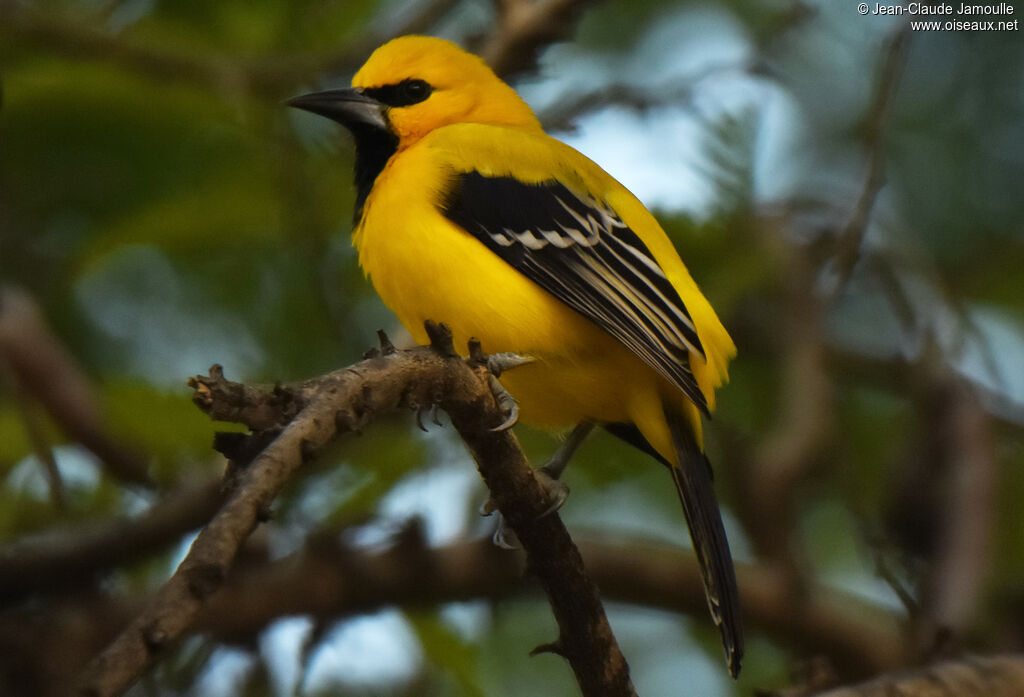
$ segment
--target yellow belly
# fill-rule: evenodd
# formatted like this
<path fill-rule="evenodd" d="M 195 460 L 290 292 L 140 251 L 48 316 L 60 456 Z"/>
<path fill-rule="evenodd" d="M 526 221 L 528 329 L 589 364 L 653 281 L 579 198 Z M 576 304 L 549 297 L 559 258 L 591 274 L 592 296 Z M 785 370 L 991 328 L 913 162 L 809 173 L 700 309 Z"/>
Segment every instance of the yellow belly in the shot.
<path fill-rule="evenodd" d="M 699 414 L 686 397 L 610 335 L 530 281 L 480 243 L 433 211 L 423 211 L 416 234 L 391 235 L 383 229 L 365 225 L 357 234 L 360 262 L 382 299 L 419 343 L 426 343 L 425 320 L 444 322 L 451 328 L 457 351 L 466 354 L 468 339 L 477 337 L 486 353 L 512 352 L 533 358 L 534 362 L 508 372 L 500 379 L 519 403 L 522 422 L 548 429 L 562 429 L 586 419 L 602 422 L 635 423 L 661 455 L 674 462 L 675 455 L 661 409 L 666 400 L 689 415 L 699 438 Z"/>
<path fill-rule="evenodd" d="M 655 373 L 609 335 L 529 280 L 473 238 L 434 213 L 431 231 L 398 239 L 367 228 L 360 238 L 360 261 L 382 299 L 419 343 L 426 342 L 425 320 L 444 322 L 451 328 L 457 350 L 465 354 L 469 338 L 479 338 L 486 353 L 509 351 L 534 358 L 535 362 L 508 372 L 501 380 L 519 401 L 524 422 L 558 429 L 586 418 L 603 421 L 629 421 L 628 402 L 615 385 L 648 380 Z M 610 366 L 618 376 L 605 372 Z"/>

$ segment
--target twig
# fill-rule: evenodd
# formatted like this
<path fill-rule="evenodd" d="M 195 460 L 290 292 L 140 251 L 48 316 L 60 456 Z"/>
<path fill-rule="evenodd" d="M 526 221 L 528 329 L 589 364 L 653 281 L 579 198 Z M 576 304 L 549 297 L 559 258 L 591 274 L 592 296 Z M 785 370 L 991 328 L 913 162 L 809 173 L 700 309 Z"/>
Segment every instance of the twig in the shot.
<path fill-rule="evenodd" d="M 835 275 L 830 300 L 834 301 L 843 292 L 857 262 L 870 215 L 879 191 L 884 184 L 885 152 L 884 144 L 890 116 L 911 35 L 909 21 L 903 25 L 887 40 L 879 76 L 867 115 L 865 142 L 868 160 L 867 172 L 861 193 L 849 219 L 838 235 L 834 267 Z"/>
<path fill-rule="evenodd" d="M 489 429 L 504 420 L 489 389 L 485 367 L 456 357 L 448 331 L 428 324 L 433 346 L 379 355 L 304 384 L 282 400 L 286 387 L 262 392 L 242 389 L 213 370 L 209 378 L 195 378 L 196 399 L 210 414 L 234 413 L 244 420 L 251 416 L 240 399 L 254 402 L 253 414 L 263 414 L 281 405 L 302 404 L 297 414 L 250 463 L 236 462 L 234 488 L 225 504 L 198 536 L 185 560 L 148 607 L 83 673 L 78 693 L 97 697 L 119 694 L 138 678 L 162 650 L 192 627 L 209 597 L 222 586 L 232 562 L 244 540 L 267 515 L 270 504 L 292 474 L 337 435 L 363 427 L 384 411 L 438 404 L 445 409 L 470 448 L 495 501 L 527 550 L 529 566 L 548 593 L 561 630 L 556 650 L 568 659 L 585 695 L 633 695 L 627 667 L 608 626 L 595 586 L 587 577 L 577 552 L 557 515 L 541 516 L 548 504 L 512 433 Z"/>
<path fill-rule="evenodd" d="M 567 131 L 573 129 L 575 123 L 580 117 L 609 106 L 625 107 L 643 113 L 660 107 L 673 106 L 692 106 L 694 94 L 704 80 L 721 76 L 727 72 L 750 73 L 758 66 L 751 60 L 743 63 L 731 62 L 711 65 L 695 74 L 689 75 L 679 82 L 653 90 L 648 86 L 638 86 L 627 83 L 618 83 L 602 86 L 594 90 L 575 94 L 567 94 L 538 115 L 546 131 Z"/>
<path fill-rule="evenodd" d="M 55 510 L 64 511 L 66 506 L 66 494 L 63 479 L 51 444 L 45 436 L 37 406 L 29 397 L 16 379 L 11 368 L 4 360 L 0 359 L 0 381 L 12 389 L 25 431 L 33 451 L 43 468 L 44 476 L 47 482 L 50 500 Z"/>

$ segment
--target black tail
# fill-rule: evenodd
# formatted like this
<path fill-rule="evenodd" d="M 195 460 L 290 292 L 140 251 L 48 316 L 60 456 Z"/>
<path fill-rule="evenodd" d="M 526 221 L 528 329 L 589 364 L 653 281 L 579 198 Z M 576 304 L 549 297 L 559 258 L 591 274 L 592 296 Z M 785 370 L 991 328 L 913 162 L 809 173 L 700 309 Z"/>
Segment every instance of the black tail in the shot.
<path fill-rule="evenodd" d="M 706 597 L 711 615 L 721 632 L 730 672 L 734 678 L 739 674 L 744 648 L 737 584 L 731 554 L 714 492 L 708 460 L 697 444 L 693 431 L 683 415 L 670 409 L 665 409 L 666 416 L 679 462 L 679 467 L 670 467 L 689 529 L 694 549 L 701 569 Z"/>
<path fill-rule="evenodd" d="M 737 586 L 730 552 L 712 484 L 710 463 L 697 444 L 691 428 L 682 415 L 667 408 L 666 414 L 680 466 L 676 468 L 654 449 L 634 424 L 628 423 L 604 424 L 604 428 L 614 435 L 655 458 L 671 471 L 689 528 L 694 549 L 700 566 L 710 613 L 721 632 L 730 672 L 735 678 L 739 673 L 744 647 Z"/>

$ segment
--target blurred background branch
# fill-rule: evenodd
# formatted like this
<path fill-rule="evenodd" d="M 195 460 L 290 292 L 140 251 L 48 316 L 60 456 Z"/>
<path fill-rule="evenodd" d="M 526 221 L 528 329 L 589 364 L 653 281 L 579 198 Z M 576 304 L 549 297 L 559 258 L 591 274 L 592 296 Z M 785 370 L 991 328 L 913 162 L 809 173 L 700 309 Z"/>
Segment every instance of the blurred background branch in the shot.
<path fill-rule="evenodd" d="M 860 685 L 817 693 L 817 697 L 887 697 L 893 695 L 904 695 L 908 697 L 970 697 L 974 696 L 999 697 L 1010 697 L 1019 693 L 1024 686 L 1024 658 L 1018 656 L 969 657 L 960 661 L 944 663 L 915 671 L 886 675 Z"/>

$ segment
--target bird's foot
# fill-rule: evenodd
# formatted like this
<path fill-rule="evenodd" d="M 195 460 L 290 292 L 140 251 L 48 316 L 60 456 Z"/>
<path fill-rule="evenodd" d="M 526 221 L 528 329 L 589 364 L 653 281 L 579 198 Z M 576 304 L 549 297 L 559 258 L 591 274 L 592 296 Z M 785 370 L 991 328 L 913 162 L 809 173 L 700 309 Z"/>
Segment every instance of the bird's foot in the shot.
<path fill-rule="evenodd" d="M 506 419 L 490 431 L 498 432 L 510 429 L 517 423 L 519 416 L 519 409 L 517 401 L 500 383 L 497 378 L 504 372 L 513 368 L 532 362 L 533 358 L 507 352 L 499 353 L 485 356 L 478 341 L 473 338 L 470 342 L 470 353 L 471 359 L 485 364 L 490 372 L 489 378 L 489 387 Z"/>
<path fill-rule="evenodd" d="M 542 488 L 547 506 L 537 517 L 543 518 L 559 510 L 568 498 L 569 492 L 569 486 L 554 477 L 544 467 L 534 471 L 535 478 Z M 497 526 L 492 538 L 495 545 L 504 549 L 518 549 L 520 545 L 514 531 L 507 523 L 493 499 L 489 498 L 481 507 L 480 514 L 486 517 L 497 513 Z"/>
<path fill-rule="evenodd" d="M 568 485 L 551 475 L 545 466 L 533 472 L 536 480 L 542 489 L 547 506 L 536 518 L 542 518 L 555 512 L 560 509 L 567 499 L 570 491 Z M 489 516 L 496 512 L 500 512 L 496 503 L 491 497 L 480 508 L 480 516 Z"/>
<path fill-rule="evenodd" d="M 488 376 L 490 389 L 496 400 L 505 418 L 503 422 L 497 426 L 490 429 L 493 432 L 498 432 L 505 431 L 511 428 L 518 422 L 519 416 L 519 408 L 518 403 L 515 399 L 500 383 L 493 373 Z"/>
<path fill-rule="evenodd" d="M 541 513 L 540 517 L 544 517 L 560 509 L 567 499 L 570 491 L 568 485 L 561 481 L 555 473 L 546 465 L 533 473 L 536 479 L 544 491 L 545 497 L 549 505 L 545 511 Z"/>
<path fill-rule="evenodd" d="M 423 423 L 423 417 L 429 414 L 430 422 L 439 427 L 443 427 L 443 424 L 439 417 L 439 405 L 435 403 L 428 406 L 419 407 L 415 409 L 416 417 L 416 424 L 419 429 L 424 432 L 429 432 Z"/>
<path fill-rule="evenodd" d="M 496 525 L 495 530 L 492 536 L 492 541 L 494 545 L 502 549 L 513 550 L 520 548 L 518 539 L 514 531 L 506 522 L 505 518 L 500 511 L 492 498 L 488 498 L 480 508 L 480 515 L 485 517 L 496 515 Z"/>
<path fill-rule="evenodd" d="M 521 548 L 521 543 L 513 528 L 507 524 L 503 515 L 499 511 L 497 514 L 497 524 L 494 532 L 492 536 L 492 542 L 495 546 L 505 550 L 516 550 Z"/>

